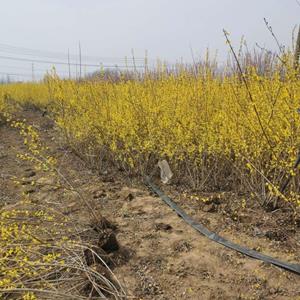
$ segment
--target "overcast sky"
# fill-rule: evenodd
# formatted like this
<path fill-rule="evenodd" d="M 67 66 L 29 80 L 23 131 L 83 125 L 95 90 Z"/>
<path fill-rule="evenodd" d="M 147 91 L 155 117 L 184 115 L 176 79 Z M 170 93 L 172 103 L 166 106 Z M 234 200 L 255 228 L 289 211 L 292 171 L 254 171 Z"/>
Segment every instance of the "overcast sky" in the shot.
<path fill-rule="evenodd" d="M 281 43 L 291 45 L 293 27 L 300 23 L 300 5 L 294 0 L 172 0 L 8 0 L 0 0 L 1 5 L 0 16 L 0 43 L 13 46 L 53 52 L 66 53 L 69 47 L 71 53 L 78 54 L 78 40 L 82 46 L 82 55 L 97 56 L 93 62 L 113 63 L 121 63 L 117 58 L 123 58 L 130 55 L 133 48 L 136 57 L 143 57 L 146 49 L 150 58 L 154 59 L 159 58 L 173 62 L 182 58 L 186 61 L 191 61 L 191 47 L 196 55 L 202 55 L 208 46 L 212 51 L 218 50 L 219 60 L 224 60 L 228 51 L 222 31 L 223 27 L 230 32 L 232 40 L 236 46 L 243 34 L 251 48 L 256 42 L 263 46 L 275 50 L 277 46 L 263 23 L 264 17 L 268 20 Z M 31 73 L 31 62 L 19 62 L 0 58 L 0 72 L 21 73 Z M 12 51 L 0 45 L 0 56 L 24 57 L 21 50 Z M 33 63 L 36 73 L 47 66 L 37 63 Z M 25 56 L 34 59 L 45 59 L 45 57 L 33 57 Z"/>

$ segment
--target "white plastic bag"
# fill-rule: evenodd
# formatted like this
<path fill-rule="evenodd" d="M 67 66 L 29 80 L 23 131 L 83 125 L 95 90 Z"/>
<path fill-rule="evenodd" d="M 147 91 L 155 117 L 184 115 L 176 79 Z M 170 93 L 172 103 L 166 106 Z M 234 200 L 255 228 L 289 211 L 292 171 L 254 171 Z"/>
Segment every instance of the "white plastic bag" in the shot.
<path fill-rule="evenodd" d="M 160 169 L 160 174 L 162 182 L 162 183 L 167 184 L 171 178 L 172 178 L 173 174 L 167 161 L 165 160 L 163 160 L 158 162 L 158 165 Z"/>

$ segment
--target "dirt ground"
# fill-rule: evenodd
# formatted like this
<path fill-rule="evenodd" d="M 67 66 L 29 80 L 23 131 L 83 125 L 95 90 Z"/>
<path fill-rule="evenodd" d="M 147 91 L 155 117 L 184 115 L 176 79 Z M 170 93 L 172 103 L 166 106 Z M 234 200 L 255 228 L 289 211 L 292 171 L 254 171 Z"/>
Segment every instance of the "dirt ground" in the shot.
<path fill-rule="evenodd" d="M 88 169 L 83 162 L 64 145 L 58 131 L 50 120 L 39 112 L 27 111 L 22 116 L 39 131 L 43 141 L 58 160 L 59 171 L 93 204 L 94 212 L 99 212 L 116 225 L 116 234 L 122 253 L 114 256 L 113 271 L 125 288 L 129 299 L 276 299 L 300 299 L 300 276 L 271 265 L 247 257 L 213 242 L 202 236 L 188 225 L 158 198 L 151 194 L 144 185 L 134 180 L 111 174 L 101 175 Z M 265 212 L 258 206 L 245 204 L 243 196 L 230 193 L 193 195 L 174 186 L 163 186 L 157 181 L 165 192 L 184 208 L 192 216 L 211 230 L 235 242 L 288 262 L 300 263 L 300 221 L 287 210 L 282 209 L 269 213 Z M 16 188 L 11 176 L 31 176 L 42 184 L 27 191 L 35 198 L 46 202 L 57 201 L 62 195 L 60 189 L 48 189 L 42 183 L 43 174 L 38 172 L 33 174 L 26 162 L 20 162 L 15 155 L 25 150 L 22 139 L 16 129 L 4 125 L 0 127 L 0 207 L 13 204 L 18 198 L 22 189 L 29 189 L 25 186 Z M 85 213 L 79 202 L 64 195 L 64 206 L 65 212 L 79 218 L 86 218 Z"/>

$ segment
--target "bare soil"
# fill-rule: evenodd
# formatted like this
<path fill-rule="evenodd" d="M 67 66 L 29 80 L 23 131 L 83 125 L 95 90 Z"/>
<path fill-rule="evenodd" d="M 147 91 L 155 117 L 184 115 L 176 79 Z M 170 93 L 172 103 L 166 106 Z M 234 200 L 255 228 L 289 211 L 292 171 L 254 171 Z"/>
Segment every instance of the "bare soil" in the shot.
<path fill-rule="evenodd" d="M 105 175 L 100 175 L 87 168 L 83 161 L 79 158 L 65 145 L 52 121 L 37 111 L 23 111 L 22 116 L 39 131 L 43 141 L 58 160 L 60 172 L 90 200 L 95 210 L 107 218 L 115 227 L 116 237 L 121 248 L 111 257 L 114 273 L 126 289 L 129 298 L 134 299 L 287 299 L 300 299 L 300 276 L 257 260 L 252 259 L 215 243 L 202 236 L 189 226 L 158 198 L 151 194 L 142 183 L 119 174 L 109 172 Z M 255 203 L 243 205 L 243 199 L 247 199 L 245 195 L 237 195 L 229 192 L 193 195 L 190 191 L 183 191 L 178 187 L 170 185 L 161 188 L 197 220 L 215 232 L 235 242 L 289 262 L 300 263 L 300 225 L 299 216 L 284 208 L 272 212 L 266 212 Z M 43 173 L 33 173 L 28 164 L 17 159 L 16 154 L 26 150 L 18 131 L 3 124 L 0 128 L 0 207 L 13 204 L 17 201 L 22 189 L 40 201 L 50 202 L 60 200 L 62 191 L 51 187 L 51 183 L 43 181 Z M 64 195 L 64 212 L 82 220 L 87 219 L 87 214 L 78 202 Z M 16 187 L 11 178 L 18 175 L 31 176 L 41 183 L 30 190 L 28 186 Z M 209 200 L 204 202 L 200 199 L 204 197 Z"/>

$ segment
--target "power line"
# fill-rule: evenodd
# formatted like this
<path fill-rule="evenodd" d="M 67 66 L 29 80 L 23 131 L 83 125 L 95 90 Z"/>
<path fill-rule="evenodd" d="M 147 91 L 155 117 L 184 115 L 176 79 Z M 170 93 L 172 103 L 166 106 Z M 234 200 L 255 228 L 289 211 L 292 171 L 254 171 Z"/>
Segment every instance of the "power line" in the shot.
<path fill-rule="evenodd" d="M 2 65 L 1 63 L 0 68 L 1 69 L 14 69 L 25 70 L 29 70 L 31 68 L 31 64 L 30 64 L 26 67 L 22 66 Z M 45 72 L 50 71 L 52 70 L 46 69 L 48 68 L 44 69 L 40 68 L 35 68 L 35 71 Z M 61 73 L 60 70 L 59 73 Z M 56 71 L 58 72 L 57 69 Z"/>
<path fill-rule="evenodd" d="M 16 72 L 12 72 L 8 71 L 8 72 L 1 71 L 0 74 L 18 75 L 22 76 L 22 75 L 34 77 L 41 77 L 47 75 L 45 74 L 49 74 L 49 70 L 42 69 L 36 68 L 32 64 L 27 67 L 28 68 L 16 66 L 6 66 L 0 65 L 0 69 L 2 69 L 2 70 L 7 68 L 23 70 L 25 71 L 25 70 L 29 72 L 31 71 L 31 75 L 23 73 Z M 56 73 L 60 76 L 64 77 L 68 76 L 68 73 L 59 71 L 56 70 Z M 38 72 L 38 73 L 36 72 L 37 70 Z"/>
<path fill-rule="evenodd" d="M 8 56 L 0 56 L 0 59 L 4 59 L 17 61 L 21 61 L 41 63 L 47 64 L 58 65 L 64 65 L 69 66 L 67 65 L 76 66 L 80 66 L 80 64 L 76 63 L 61 62 L 57 61 L 43 60 L 34 59 L 20 58 Z M 90 64 L 81 64 L 81 66 L 88 67 L 101 68 L 99 67 L 108 68 L 144 68 L 144 66 L 142 65 L 135 66 L 127 65 L 106 65 L 100 64 L 102 65 Z"/>
<path fill-rule="evenodd" d="M 24 77 L 28 78 L 29 81 L 35 81 L 37 79 L 39 80 L 43 78 L 47 73 L 36 73 L 32 74 L 26 73 L 20 73 L 8 72 L 4 72 L 0 71 L 0 75 L 12 76 L 24 78 Z M 67 77 L 67 75 L 58 74 L 62 77 Z M 33 77 L 34 75 L 34 79 Z"/>
<path fill-rule="evenodd" d="M 32 74 L 18 73 L 3 72 L 0 71 L 0 74 L 3 75 L 15 76 L 26 77 L 32 77 Z"/>
<path fill-rule="evenodd" d="M 18 47 L 0 43 L 0 52 L 1 52 L 26 55 L 33 56 L 37 56 L 49 58 L 56 58 L 66 60 L 68 56 L 67 53 L 41 50 L 32 49 L 23 47 Z M 133 60 L 133 58 L 123 57 L 124 58 L 116 57 L 107 57 L 87 56 L 83 56 L 81 57 L 85 60 L 94 61 L 113 60 L 117 60 L 125 62 L 123 61 Z M 79 56 L 74 54 L 70 54 L 70 58 L 75 59 Z M 137 61 L 144 61 L 144 58 L 138 58 L 140 57 L 134 59 Z"/>

